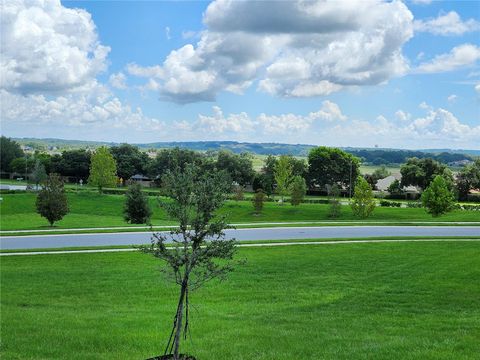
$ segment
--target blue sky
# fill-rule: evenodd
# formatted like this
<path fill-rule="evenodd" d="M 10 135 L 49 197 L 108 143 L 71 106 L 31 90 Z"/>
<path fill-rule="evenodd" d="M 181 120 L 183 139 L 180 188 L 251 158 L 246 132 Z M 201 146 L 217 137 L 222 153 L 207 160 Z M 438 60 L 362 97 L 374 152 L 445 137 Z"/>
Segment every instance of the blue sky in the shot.
<path fill-rule="evenodd" d="M 18 137 L 48 137 L 125 142 L 204 140 L 232 140 L 258 142 L 310 143 L 319 145 L 412 148 L 480 148 L 480 4 L 474 1 L 423 1 L 413 2 L 285 2 L 217 1 L 213 2 L 107 1 L 18 2 L 2 9 L 2 50 L 1 131 L 3 135 Z"/>

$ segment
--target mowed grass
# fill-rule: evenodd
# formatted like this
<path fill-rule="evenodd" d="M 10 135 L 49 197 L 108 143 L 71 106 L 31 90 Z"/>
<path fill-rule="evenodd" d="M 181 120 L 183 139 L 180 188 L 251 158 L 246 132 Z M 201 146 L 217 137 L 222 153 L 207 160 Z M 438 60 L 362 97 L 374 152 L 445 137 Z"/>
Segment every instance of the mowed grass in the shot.
<path fill-rule="evenodd" d="M 191 339 L 185 342 L 184 351 L 196 355 L 200 360 L 249 359 L 475 359 L 480 352 L 480 247 L 478 243 L 446 243 L 347 244 L 323 246 L 294 246 L 279 248 L 242 248 L 237 257 L 247 259 L 246 264 L 237 268 L 224 283 L 212 282 L 191 295 Z M 137 253 L 111 253 L 107 254 L 75 254 L 1 258 L 1 299 L 2 359 L 143 359 L 161 353 L 169 333 L 178 289 L 167 284 L 159 272 L 160 262 L 149 255 Z"/>
<path fill-rule="evenodd" d="M 68 193 L 70 212 L 60 221 L 54 224 L 56 228 L 87 228 L 121 226 L 129 226 L 123 218 L 124 195 L 102 195 L 92 192 Z M 302 221 L 329 221 L 328 212 L 329 206 L 325 204 L 304 204 L 294 207 L 289 204 L 281 205 L 271 202 L 267 202 L 261 215 L 255 215 L 250 201 L 228 201 L 218 213 L 226 216 L 231 223 L 275 222 Z M 5 194 L 0 204 L 0 230 L 49 229 L 48 221 L 35 212 L 35 194 L 23 193 L 21 194 Z M 409 221 L 480 221 L 479 212 L 458 210 L 434 219 L 421 208 L 387 208 L 377 207 L 372 216 L 365 221 L 393 221 L 398 222 Z M 149 197 L 150 204 L 153 210 L 152 225 L 171 225 L 176 223 L 168 218 L 164 211 L 159 205 L 156 197 Z M 353 215 L 349 206 L 342 206 L 341 221 L 352 220 L 360 220 Z"/>

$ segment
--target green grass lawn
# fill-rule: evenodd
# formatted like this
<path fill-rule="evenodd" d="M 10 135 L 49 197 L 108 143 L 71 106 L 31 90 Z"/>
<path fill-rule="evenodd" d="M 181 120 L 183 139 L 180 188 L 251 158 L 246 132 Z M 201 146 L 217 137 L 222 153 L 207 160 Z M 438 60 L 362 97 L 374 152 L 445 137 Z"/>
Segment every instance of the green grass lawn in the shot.
<path fill-rule="evenodd" d="M 358 244 L 323 246 L 294 246 L 279 248 L 241 248 L 238 256 L 247 259 L 246 265 L 239 267 L 224 283 L 212 282 L 192 295 L 191 339 L 186 342 L 184 350 L 197 356 L 199 360 L 249 359 L 475 359 L 480 351 L 480 246 L 476 243 L 398 243 L 394 244 Z M 160 263 L 151 256 L 138 253 L 111 253 L 107 254 L 75 254 L 1 258 L 1 359 L 143 359 L 161 352 L 170 329 L 178 289 L 165 283 L 158 271 Z"/>
<path fill-rule="evenodd" d="M 120 226 L 128 226 L 122 215 L 124 196 L 120 195 L 100 195 L 94 192 L 81 192 L 77 193 L 68 193 L 70 212 L 64 219 L 55 224 L 57 228 L 86 228 Z M 227 215 L 230 223 L 298 221 L 328 221 L 328 204 L 302 204 L 296 207 L 286 204 L 282 206 L 272 202 L 266 203 L 262 214 L 258 216 L 254 215 L 251 201 L 228 201 L 218 213 Z M 35 212 L 35 194 L 29 193 L 22 193 L 18 194 L 2 194 L 3 199 L 0 204 L 0 230 L 15 230 L 28 229 L 37 230 L 50 228 L 47 221 Z M 398 222 L 407 221 L 480 221 L 480 216 L 478 212 L 470 211 L 454 211 L 438 218 L 433 218 L 422 209 L 414 208 L 386 208 L 378 207 L 367 221 L 394 221 Z M 159 207 L 156 197 L 149 197 L 150 203 L 153 209 L 153 225 L 170 225 L 175 223 L 168 219 L 164 211 Z M 352 213 L 349 206 L 342 206 L 342 216 L 337 220 L 358 220 Z"/>

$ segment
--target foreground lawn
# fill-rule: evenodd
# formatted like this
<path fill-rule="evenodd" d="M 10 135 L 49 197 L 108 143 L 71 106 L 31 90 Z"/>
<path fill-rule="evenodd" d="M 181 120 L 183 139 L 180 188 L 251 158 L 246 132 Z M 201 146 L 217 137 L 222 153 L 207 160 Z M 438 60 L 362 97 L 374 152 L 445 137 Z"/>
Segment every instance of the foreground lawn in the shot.
<path fill-rule="evenodd" d="M 364 244 L 251 248 L 240 249 L 239 256 L 247 259 L 246 265 L 238 268 L 225 283 L 212 282 L 192 295 L 192 339 L 186 342 L 185 350 L 202 359 L 432 359 L 474 359 L 480 351 L 480 246 L 475 243 L 400 243 L 394 244 Z M 169 332 L 177 291 L 159 276 L 159 262 L 148 255 L 136 253 L 111 253 L 107 254 L 75 254 L 1 258 L 1 305 L 2 359 L 144 359 L 160 352 Z"/>
<path fill-rule="evenodd" d="M 122 213 L 124 201 L 124 196 L 118 195 L 101 195 L 92 192 L 68 193 L 70 213 L 62 220 L 55 224 L 57 228 L 86 228 L 120 226 L 130 226 L 123 219 Z M 256 216 L 253 212 L 251 201 L 228 201 L 219 213 L 229 216 L 228 220 L 233 223 L 271 222 L 286 221 L 322 221 L 331 220 L 328 216 L 329 205 L 324 204 L 304 204 L 294 207 L 289 204 L 281 206 L 275 203 L 265 203 L 263 214 Z M 35 194 L 23 193 L 21 194 L 3 194 L 3 199 L 0 203 L 0 230 L 50 229 L 47 221 L 35 212 Z M 422 209 L 410 208 L 387 208 L 377 207 L 373 215 L 366 221 L 393 221 L 397 222 L 408 221 L 480 221 L 480 213 L 473 211 L 454 211 L 441 217 L 433 218 Z M 164 211 L 160 208 L 156 197 L 149 197 L 153 212 L 152 221 L 154 225 L 171 225 L 176 223 L 167 218 Z M 342 206 L 342 216 L 337 220 L 360 220 L 354 217 L 349 206 Z"/>

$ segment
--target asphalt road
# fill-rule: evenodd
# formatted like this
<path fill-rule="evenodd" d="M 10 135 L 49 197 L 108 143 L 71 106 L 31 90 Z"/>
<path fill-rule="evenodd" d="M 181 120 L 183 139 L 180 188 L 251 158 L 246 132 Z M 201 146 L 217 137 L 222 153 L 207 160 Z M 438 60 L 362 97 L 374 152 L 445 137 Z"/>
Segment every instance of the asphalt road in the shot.
<path fill-rule="evenodd" d="M 426 236 L 434 238 L 440 236 L 480 236 L 480 227 L 472 226 L 347 226 L 336 226 L 326 227 L 295 227 L 227 230 L 227 238 L 235 238 L 240 241 L 253 240 L 280 240 L 336 238 L 362 238 L 388 236 Z M 149 243 L 151 235 L 149 232 L 132 232 L 128 233 L 71 234 L 59 235 L 6 236 L 0 237 L 0 250 L 15 249 L 52 248 L 122 245 L 136 245 Z"/>

